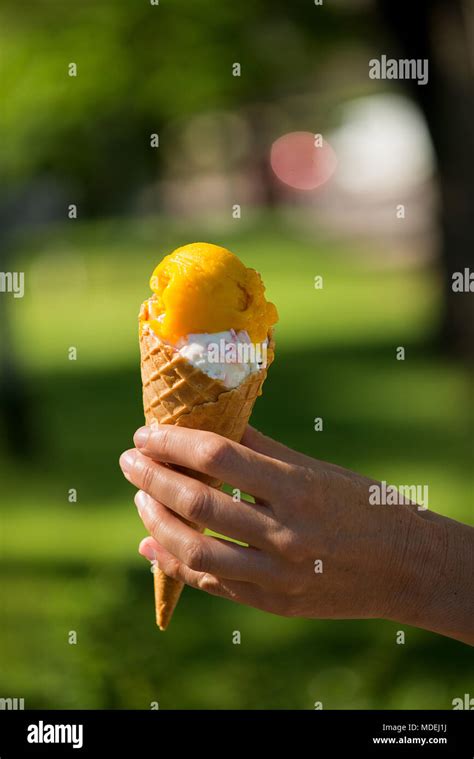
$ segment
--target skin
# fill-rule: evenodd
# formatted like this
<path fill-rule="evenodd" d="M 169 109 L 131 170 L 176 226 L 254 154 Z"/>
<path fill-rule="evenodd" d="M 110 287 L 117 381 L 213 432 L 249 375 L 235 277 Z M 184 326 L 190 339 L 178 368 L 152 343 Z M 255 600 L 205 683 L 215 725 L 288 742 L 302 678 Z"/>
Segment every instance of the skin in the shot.
<path fill-rule="evenodd" d="M 474 645 L 474 529 L 429 511 L 421 511 L 414 505 L 370 505 L 369 488 L 375 481 L 342 468 L 298 453 L 248 427 L 240 445 L 212 433 L 171 426 L 141 427 L 134 436 L 135 448 L 123 453 L 119 462 L 126 478 L 139 489 L 134 500 L 149 536 L 140 543 L 139 552 L 160 567 L 168 575 L 198 589 L 279 615 L 312 618 L 382 618 L 421 627 Z M 254 496 L 255 504 L 246 500 L 234 501 L 232 497 L 166 464 L 176 465 L 228 484 Z M 246 544 L 242 545 L 201 534 L 205 527 Z M 314 571 L 317 561 L 322 561 L 322 572 Z M 198 527 L 183 523 L 182 518 Z"/>

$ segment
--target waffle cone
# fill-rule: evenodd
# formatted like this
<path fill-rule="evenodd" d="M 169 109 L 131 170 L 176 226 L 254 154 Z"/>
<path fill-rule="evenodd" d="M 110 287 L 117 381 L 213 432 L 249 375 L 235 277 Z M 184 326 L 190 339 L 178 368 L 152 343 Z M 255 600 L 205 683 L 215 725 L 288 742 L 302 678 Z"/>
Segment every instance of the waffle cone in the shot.
<path fill-rule="evenodd" d="M 143 390 L 143 399 L 146 424 L 170 424 L 214 432 L 233 441 L 240 442 L 251 414 L 256 399 L 261 393 L 267 370 L 274 357 L 274 343 L 270 333 L 267 353 L 267 367 L 251 374 L 237 387 L 229 390 L 220 380 L 213 379 L 194 366 L 171 346 L 164 343 L 145 326 L 140 335 L 141 371 Z M 167 576 L 164 572 L 154 567 L 156 622 L 161 631 L 167 628 L 183 588 L 183 583 Z M 220 487 L 221 483 L 200 473 L 188 471 L 187 473 L 213 487 Z M 200 527 L 192 524 L 193 528 L 203 531 Z"/>

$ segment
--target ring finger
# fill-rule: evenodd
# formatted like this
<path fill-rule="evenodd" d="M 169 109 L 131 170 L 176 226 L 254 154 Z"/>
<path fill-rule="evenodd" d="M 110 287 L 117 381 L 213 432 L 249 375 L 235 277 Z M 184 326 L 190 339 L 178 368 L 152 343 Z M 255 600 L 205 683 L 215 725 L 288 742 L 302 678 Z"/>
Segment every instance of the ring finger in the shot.
<path fill-rule="evenodd" d="M 231 542 L 203 535 L 177 517 L 164 505 L 151 497 L 143 491 L 138 491 L 134 499 L 144 525 L 155 539 L 189 568 L 195 571 L 215 574 L 221 577 L 257 583 L 268 583 L 275 573 L 274 560 L 268 555 L 254 548 L 241 546 Z"/>

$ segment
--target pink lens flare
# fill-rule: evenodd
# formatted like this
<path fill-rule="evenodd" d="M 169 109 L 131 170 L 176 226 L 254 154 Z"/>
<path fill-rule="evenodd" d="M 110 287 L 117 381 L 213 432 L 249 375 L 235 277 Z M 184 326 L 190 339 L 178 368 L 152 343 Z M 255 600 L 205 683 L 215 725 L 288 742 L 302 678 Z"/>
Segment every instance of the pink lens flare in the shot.
<path fill-rule="evenodd" d="M 286 134 L 277 139 L 273 144 L 271 148 L 270 160 L 273 171 L 280 181 L 295 189 L 302 190 L 312 190 L 324 184 L 334 173 L 337 163 L 337 158 L 333 149 L 325 139 L 319 135 L 308 132 L 299 131 Z"/>

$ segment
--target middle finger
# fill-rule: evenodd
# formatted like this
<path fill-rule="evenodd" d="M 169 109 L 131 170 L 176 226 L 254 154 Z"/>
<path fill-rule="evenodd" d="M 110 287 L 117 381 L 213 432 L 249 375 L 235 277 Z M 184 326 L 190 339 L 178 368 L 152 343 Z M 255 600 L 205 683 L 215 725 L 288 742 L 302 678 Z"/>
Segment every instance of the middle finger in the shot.
<path fill-rule="evenodd" d="M 152 460 L 133 449 L 122 454 L 120 464 L 128 480 L 149 495 L 189 521 L 202 527 L 206 527 L 212 530 L 261 549 L 271 548 L 273 534 L 277 532 L 271 512 L 266 507 L 244 501 L 235 501 L 229 496 L 214 488 Z"/>
<path fill-rule="evenodd" d="M 163 505 L 142 491 L 136 494 L 135 501 L 144 525 L 155 539 L 188 567 L 197 572 L 210 573 L 221 577 L 255 583 L 268 583 L 274 573 L 273 560 L 266 554 L 258 550 L 201 534 L 178 518 Z"/>

